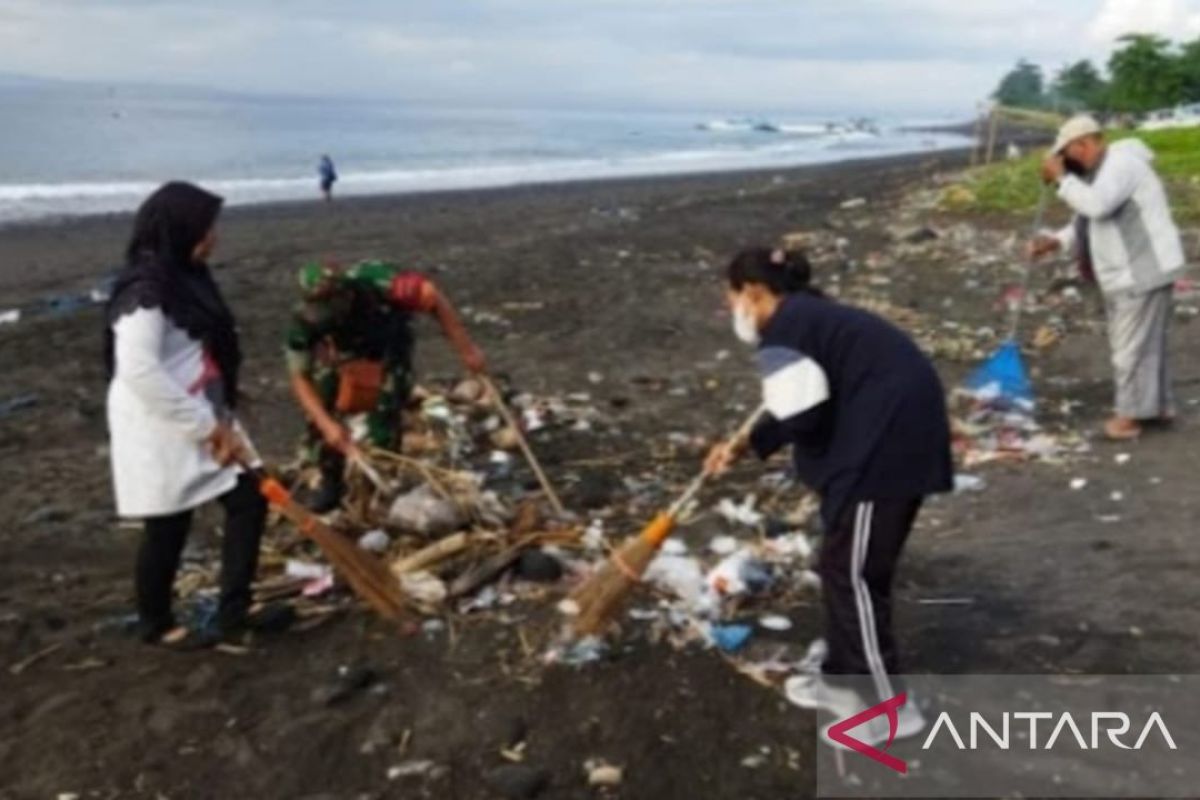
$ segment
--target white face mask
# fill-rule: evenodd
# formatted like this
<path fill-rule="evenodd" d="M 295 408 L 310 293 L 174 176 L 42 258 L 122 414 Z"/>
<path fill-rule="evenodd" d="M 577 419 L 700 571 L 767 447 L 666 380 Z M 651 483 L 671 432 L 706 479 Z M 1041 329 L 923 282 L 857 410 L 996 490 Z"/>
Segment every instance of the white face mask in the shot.
<path fill-rule="evenodd" d="M 760 336 L 755 318 L 743 305 L 739 304 L 734 306 L 733 315 L 733 330 L 738 339 L 747 345 L 754 346 L 758 345 L 760 341 Z"/>

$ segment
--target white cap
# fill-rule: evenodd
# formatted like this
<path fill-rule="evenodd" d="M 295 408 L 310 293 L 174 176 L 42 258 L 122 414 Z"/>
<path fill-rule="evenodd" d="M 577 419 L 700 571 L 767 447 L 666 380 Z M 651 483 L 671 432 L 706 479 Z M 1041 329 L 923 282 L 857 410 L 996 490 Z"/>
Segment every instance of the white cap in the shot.
<path fill-rule="evenodd" d="M 1057 155 L 1062 153 L 1068 145 L 1081 138 L 1102 133 L 1103 129 L 1096 119 L 1089 115 L 1079 115 L 1070 119 L 1061 127 L 1053 147 L 1053 153 Z"/>

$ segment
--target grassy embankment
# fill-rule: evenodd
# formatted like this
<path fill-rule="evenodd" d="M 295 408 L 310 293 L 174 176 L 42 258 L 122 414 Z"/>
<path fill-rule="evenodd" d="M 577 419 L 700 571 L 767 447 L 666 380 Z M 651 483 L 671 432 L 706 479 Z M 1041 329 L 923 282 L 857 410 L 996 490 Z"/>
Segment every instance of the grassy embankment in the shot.
<path fill-rule="evenodd" d="M 1040 183 L 1038 172 L 1042 153 L 1038 152 L 1018 160 L 999 163 L 969 171 L 963 182 L 947 189 L 943 196 L 943 205 L 949 210 L 1003 212 L 1016 213 L 1031 211 L 1036 207 Z M 1156 169 L 1166 182 L 1176 216 L 1181 221 L 1200 222 L 1200 127 L 1147 132 L 1123 131 L 1110 133 L 1113 140 L 1136 136 L 1143 139 L 1156 154 Z"/>

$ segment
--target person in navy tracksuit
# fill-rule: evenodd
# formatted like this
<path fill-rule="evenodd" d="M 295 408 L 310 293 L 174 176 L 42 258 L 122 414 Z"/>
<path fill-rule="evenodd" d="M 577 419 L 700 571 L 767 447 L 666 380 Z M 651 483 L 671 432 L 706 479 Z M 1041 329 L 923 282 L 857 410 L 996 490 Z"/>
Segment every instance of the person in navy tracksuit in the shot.
<path fill-rule="evenodd" d="M 757 348 L 767 412 L 746 442 L 717 446 L 709 456 L 708 470 L 723 472 L 749 447 L 763 460 L 790 444 L 797 477 L 819 494 L 825 532 L 819 566 L 825 602 L 827 652 L 820 670 L 823 676 L 869 676 L 882 701 L 894 695 L 890 675 L 898 674 L 897 651 L 891 628 L 891 587 L 896 564 L 926 496 L 953 488 L 953 468 L 944 390 L 931 363 L 906 334 L 877 316 L 828 299 L 810 286 L 810 266 L 802 254 L 755 248 L 741 253 L 728 268 L 728 296 L 738 337 Z"/>

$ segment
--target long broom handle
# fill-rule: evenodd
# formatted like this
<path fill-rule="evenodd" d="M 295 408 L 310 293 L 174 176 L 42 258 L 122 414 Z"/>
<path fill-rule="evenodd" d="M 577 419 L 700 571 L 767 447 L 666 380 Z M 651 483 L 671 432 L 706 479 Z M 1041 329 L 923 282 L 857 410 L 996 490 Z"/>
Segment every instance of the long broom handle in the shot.
<path fill-rule="evenodd" d="M 703 487 L 711 476 L 706 469 L 695 477 L 680 497 L 672 504 L 667 513 L 672 518 L 678 517 L 685 507 L 692 502 L 696 495 Z M 747 418 L 733 435 L 726 441 L 730 444 L 739 442 L 747 438 L 754 427 L 766 411 L 765 405 L 759 407 Z"/>
<path fill-rule="evenodd" d="M 481 379 L 488 390 L 498 411 L 505 422 L 513 431 L 517 439 L 519 446 L 556 513 L 561 516 L 565 514 L 565 508 L 549 481 L 521 430 L 520 426 L 489 376 L 481 375 Z"/>
<path fill-rule="evenodd" d="M 1025 303 L 1025 299 L 1030 283 L 1034 259 L 1028 257 L 1023 259 L 1024 267 L 1019 295 L 1010 314 L 1010 319 L 1007 340 L 1015 340 L 1018 331 Z M 1049 187 L 1042 185 L 1032 228 L 1032 238 L 1037 236 L 1042 228 L 1050 197 Z"/>
<path fill-rule="evenodd" d="M 356 454 L 351 459 L 352 465 L 359 470 L 378 491 L 385 493 L 390 492 L 393 488 L 366 458 L 363 454 Z"/>

